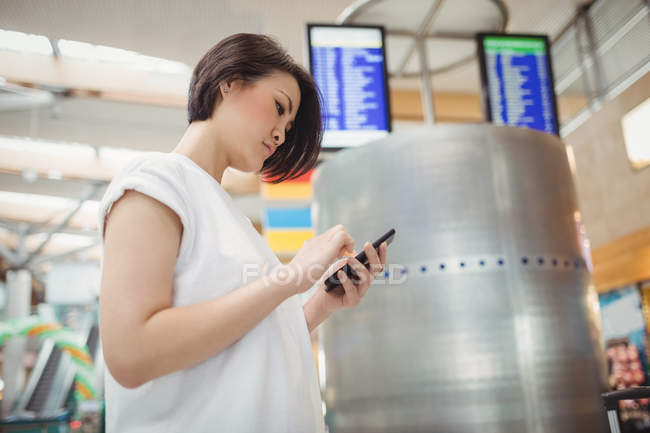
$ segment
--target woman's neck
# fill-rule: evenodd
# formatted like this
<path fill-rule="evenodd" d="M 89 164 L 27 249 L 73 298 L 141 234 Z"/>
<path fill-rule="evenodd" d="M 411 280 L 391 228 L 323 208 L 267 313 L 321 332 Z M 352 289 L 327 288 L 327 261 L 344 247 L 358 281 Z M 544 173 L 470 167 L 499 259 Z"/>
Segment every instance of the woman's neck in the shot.
<path fill-rule="evenodd" d="M 184 155 L 192 160 L 220 183 L 224 173 L 229 164 L 226 153 L 216 138 L 217 134 L 212 129 L 214 126 L 208 121 L 194 121 L 189 125 L 180 141 L 172 152 Z"/>

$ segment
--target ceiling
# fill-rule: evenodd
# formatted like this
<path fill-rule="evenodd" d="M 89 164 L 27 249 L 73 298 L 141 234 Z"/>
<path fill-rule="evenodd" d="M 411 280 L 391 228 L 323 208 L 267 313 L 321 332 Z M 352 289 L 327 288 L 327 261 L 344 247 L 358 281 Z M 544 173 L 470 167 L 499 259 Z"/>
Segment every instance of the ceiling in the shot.
<path fill-rule="evenodd" d="M 296 60 L 304 64 L 305 23 L 333 23 L 352 2 L 351 0 L 223 0 L 217 1 L 199 0 L 187 1 L 165 0 L 110 0 L 1 0 L 0 5 L 0 29 L 45 35 L 54 39 L 69 39 L 127 49 L 147 55 L 180 61 L 192 67 L 214 43 L 231 34 L 239 32 L 265 33 L 275 36 Z M 509 15 L 507 30 L 513 32 L 546 33 L 553 38 L 572 17 L 577 7 L 583 0 L 503 0 Z M 479 85 L 477 68 L 475 62 L 454 71 L 437 76 L 434 80 L 435 89 L 450 91 L 477 92 Z M 390 83 L 395 88 L 418 88 L 418 79 L 398 79 Z M 406 9 L 418 10 L 417 6 L 429 0 L 405 0 L 400 4 Z M 484 5 L 488 0 L 446 0 L 447 3 Z M 457 46 L 439 47 L 439 57 L 451 57 Z M 379 22 L 385 26 L 391 23 Z"/>

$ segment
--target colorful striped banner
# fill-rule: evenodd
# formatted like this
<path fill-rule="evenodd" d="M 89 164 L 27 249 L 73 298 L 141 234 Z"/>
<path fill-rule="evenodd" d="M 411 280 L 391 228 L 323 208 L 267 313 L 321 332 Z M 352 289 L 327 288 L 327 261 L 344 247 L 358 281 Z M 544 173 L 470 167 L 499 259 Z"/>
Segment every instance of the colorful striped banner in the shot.
<path fill-rule="evenodd" d="M 295 254 L 302 246 L 306 240 L 314 236 L 311 219 L 311 207 L 303 201 L 309 202 L 313 196 L 311 181 L 313 169 L 296 179 L 285 181 L 279 184 L 263 183 L 261 189 L 262 197 L 269 201 L 263 217 L 264 235 L 271 249 L 276 253 L 286 255 Z M 295 201 L 295 205 L 284 206 L 278 205 L 279 201 Z"/>
<path fill-rule="evenodd" d="M 310 170 L 301 176 L 298 177 L 290 180 L 286 180 L 281 183 L 282 184 L 293 183 L 310 183 L 314 170 Z M 262 182 L 269 182 L 273 179 L 269 177 L 264 177 Z"/>
<path fill-rule="evenodd" d="M 310 170 L 309 172 L 295 179 L 284 181 L 282 183 L 276 184 L 268 183 L 268 179 L 262 183 L 261 190 L 262 197 L 266 199 L 277 200 L 310 200 L 313 196 L 313 189 L 311 183 L 311 178 L 314 170 Z"/>
<path fill-rule="evenodd" d="M 284 254 L 292 254 L 296 252 L 301 248 L 305 241 L 313 237 L 315 233 L 311 230 L 272 230 L 266 231 L 264 235 L 267 242 L 272 250 L 277 253 Z"/>
<path fill-rule="evenodd" d="M 299 208 L 268 208 L 264 210 L 264 215 L 263 224 L 265 228 L 270 230 L 281 229 L 312 229 L 311 212 L 311 207 L 301 207 Z"/>
<path fill-rule="evenodd" d="M 264 199 L 281 200 L 310 200 L 313 196 L 313 189 L 311 183 L 296 183 L 266 184 L 267 183 L 261 185 L 261 194 Z"/>

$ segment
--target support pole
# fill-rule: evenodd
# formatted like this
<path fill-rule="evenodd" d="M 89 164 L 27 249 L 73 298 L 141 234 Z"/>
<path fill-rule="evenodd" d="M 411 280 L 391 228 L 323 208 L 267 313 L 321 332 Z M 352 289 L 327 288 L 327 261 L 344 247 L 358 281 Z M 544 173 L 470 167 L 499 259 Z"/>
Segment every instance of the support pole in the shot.
<path fill-rule="evenodd" d="M 2 418 L 9 416 L 17 399 L 25 384 L 25 371 L 23 363 L 27 341 L 27 337 L 13 337 L 8 339 L 3 349 L 4 358 L 2 375 L 5 385 L 2 403 Z M 24 269 L 7 271 L 7 290 L 8 294 L 7 305 L 7 319 L 14 319 L 26 317 L 30 315 L 32 277 L 30 272 Z"/>
<path fill-rule="evenodd" d="M 435 124 L 435 119 L 431 80 L 428 64 L 426 51 L 425 40 L 424 38 L 419 38 L 416 42 L 418 52 L 418 56 L 420 64 L 421 78 L 421 88 L 424 119 L 426 124 Z"/>

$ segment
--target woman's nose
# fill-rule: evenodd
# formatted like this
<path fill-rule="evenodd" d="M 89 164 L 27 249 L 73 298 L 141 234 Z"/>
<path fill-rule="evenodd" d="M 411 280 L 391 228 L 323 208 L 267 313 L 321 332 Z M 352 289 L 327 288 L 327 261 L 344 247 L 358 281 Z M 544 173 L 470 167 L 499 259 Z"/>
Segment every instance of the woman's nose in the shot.
<path fill-rule="evenodd" d="M 276 146 L 280 146 L 284 141 L 284 137 L 285 138 L 283 133 L 279 131 L 275 131 L 273 135 L 274 143 Z"/>

